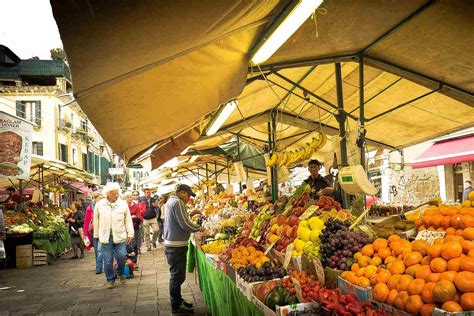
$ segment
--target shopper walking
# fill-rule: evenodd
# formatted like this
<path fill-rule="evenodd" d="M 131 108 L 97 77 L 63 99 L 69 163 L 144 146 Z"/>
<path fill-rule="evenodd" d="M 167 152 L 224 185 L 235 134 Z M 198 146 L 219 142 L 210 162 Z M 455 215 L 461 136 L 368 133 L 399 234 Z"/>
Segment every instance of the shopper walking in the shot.
<path fill-rule="evenodd" d="M 134 238 L 131 244 L 126 246 L 131 248 L 131 251 L 126 251 L 130 254 L 132 251 L 134 255 L 131 256 L 134 264 L 134 269 L 138 268 L 137 261 L 138 257 L 138 253 L 141 236 L 140 226 L 143 221 L 142 215 L 142 211 L 139 204 L 133 204 L 133 196 L 131 192 L 127 192 L 124 194 L 124 198 L 128 205 L 130 212 L 133 224 L 134 232 Z"/>
<path fill-rule="evenodd" d="M 156 243 L 159 229 L 157 219 L 157 209 L 155 205 L 156 201 L 151 195 L 151 189 L 145 189 L 145 196 L 143 200 L 145 204 L 145 208 L 143 216 L 143 226 L 145 243 L 148 251 L 152 251 L 151 250 L 153 244 L 153 248 L 157 248 Z M 150 230 L 152 233 L 152 238 L 150 241 Z"/>
<path fill-rule="evenodd" d="M 81 202 L 75 201 L 70 205 L 71 212 L 67 216 L 65 221 L 69 226 L 69 233 L 71 237 L 71 241 L 74 253 L 73 259 L 84 259 L 84 252 L 85 246 L 83 242 L 84 237 L 83 232 L 83 227 L 85 215 L 81 207 Z M 77 254 L 80 249 L 80 256 Z"/>
<path fill-rule="evenodd" d="M 96 261 L 96 274 L 101 274 L 103 270 L 103 255 L 99 248 L 99 239 L 93 237 L 94 233 L 94 229 L 93 218 L 94 208 L 97 202 L 104 198 L 100 192 L 93 192 L 91 198 L 92 196 L 92 202 L 86 210 L 84 225 L 84 232 L 85 236 L 91 240 L 94 248 L 95 257 Z"/>
<path fill-rule="evenodd" d="M 472 183 L 471 180 L 466 180 L 465 183 L 465 188 L 463 192 L 463 201 L 469 200 L 469 193 L 474 190 L 472 187 Z"/>
<path fill-rule="evenodd" d="M 170 275 L 170 283 L 169 288 L 172 313 L 188 313 L 193 312 L 193 304 L 184 301 L 181 295 L 181 284 L 185 281 L 186 273 L 186 259 L 188 247 L 188 242 L 190 237 L 190 233 L 199 231 L 200 227 L 192 223 L 187 213 L 185 205 L 190 199 L 190 197 L 195 195 L 189 186 L 182 184 L 177 186 L 176 195 L 170 196 L 166 204 L 164 227 L 165 249 L 165 254 L 169 265 Z"/>
<path fill-rule="evenodd" d="M 119 198 L 120 187 L 118 183 L 107 183 L 103 190 L 103 194 L 105 198 L 97 202 L 94 211 L 94 238 L 99 238 L 100 243 L 99 245 L 104 257 L 104 265 L 107 282 L 107 288 L 112 289 L 115 283 L 114 258 L 117 260 L 117 274 L 121 283 L 125 285 L 126 281 L 124 274 L 125 258 L 127 254 L 126 249 L 126 245 L 132 242 L 134 235 L 133 223 L 127 203 Z"/>

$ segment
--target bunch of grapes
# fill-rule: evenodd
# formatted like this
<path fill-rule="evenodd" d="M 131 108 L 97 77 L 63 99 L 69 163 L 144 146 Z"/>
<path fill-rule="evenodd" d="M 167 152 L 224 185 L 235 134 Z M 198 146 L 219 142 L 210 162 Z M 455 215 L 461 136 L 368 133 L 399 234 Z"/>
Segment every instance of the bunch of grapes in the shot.
<path fill-rule="evenodd" d="M 355 253 L 359 251 L 367 244 L 372 243 L 372 239 L 366 234 L 362 232 L 349 232 L 347 224 L 345 224 L 338 220 L 329 219 L 326 223 L 326 227 L 320 236 L 321 240 L 320 254 L 322 258 L 321 261 L 323 266 L 341 270 L 348 270 L 352 263 L 352 259 Z"/>

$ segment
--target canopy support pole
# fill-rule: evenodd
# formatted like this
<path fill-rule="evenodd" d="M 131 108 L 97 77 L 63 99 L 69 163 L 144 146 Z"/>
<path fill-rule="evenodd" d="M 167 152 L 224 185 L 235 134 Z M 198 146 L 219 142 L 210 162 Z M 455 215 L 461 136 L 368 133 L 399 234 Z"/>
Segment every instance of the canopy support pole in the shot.
<path fill-rule="evenodd" d="M 230 186 L 230 164 L 228 160 L 227 163 L 227 180 L 228 180 L 227 182 Z"/>
<path fill-rule="evenodd" d="M 276 151 L 276 144 L 274 131 L 276 130 L 276 118 L 273 111 L 271 114 L 271 122 L 268 122 L 268 126 L 269 148 L 269 153 L 273 155 Z M 277 170 L 276 166 L 272 166 L 270 169 L 271 182 L 270 185 L 271 185 L 272 199 L 273 203 L 278 197 L 278 187 Z"/>
<path fill-rule="evenodd" d="M 214 164 L 215 177 L 216 183 L 216 192 L 217 190 L 218 177 L 217 168 L 217 162 L 215 159 Z"/>
<path fill-rule="evenodd" d="M 238 133 L 236 138 L 237 144 L 237 152 L 238 156 L 237 157 L 239 162 L 241 161 L 240 150 L 240 136 Z M 239 181 L 239 190 L 241 194 L 243 192 L 242 185 L 241 181 Z"/>
<path fill-rule="evenodd" d="M 364 91 L 364 86 L 365 88 L 364 79 L 364 56 L 361 54 L 359 58 L 359 117 L 359 123 L 358 142 L 357 144 L 360 148 L 360 162 L 363 168 L 366 169 L 365 158 L 365 137 L 366 133 L 365 126 L 365 114 Z"/>
<path fill-rule="evenodd" d="M 335 63 L 336 86 L 337 90 L 337 94 L 338 110 L 337 119 L 339 123 L 339 131 L 341 154 L 341 161 L 337 163 L 344 167 L 348 165 L 347 156 L 346 132 L 345 128 L 345 124 L 347 117 L 345 110 L 344 112 L 343 89 L 342 84 L 341 63 Z M 342 200 L 343 208 L 349 208 L 349 196 L 342 190 Z"/>

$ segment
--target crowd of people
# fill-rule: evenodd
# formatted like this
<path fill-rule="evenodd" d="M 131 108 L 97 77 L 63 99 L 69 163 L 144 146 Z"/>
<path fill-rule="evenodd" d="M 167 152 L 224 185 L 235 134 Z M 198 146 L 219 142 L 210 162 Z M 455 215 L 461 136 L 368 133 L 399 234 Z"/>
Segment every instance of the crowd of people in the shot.
<path fill-rule="evenodd" d="M 186 210 L 186 204 L 195 195 L 188 185 L 178 185 L 175 193 L 161 198 L 153 197 L 151 190 L 145 189 L 143 198 L 138 191 L 123 193 L 118 183 L 108 183 L 101 192 L 95 192 L 91 194 L 92 201 L 88 205 L 82 200 L 73 202 L 69 208 L 71 211 L 65 215 L 65 221 L 69 226 L 74 255 L 72 258 L 79 259 L 84 258 L 85 250 L 94 249 L 95 257 L 95 274 L 105 273 L 107 289 L 113 289 L 117 279 L 122 285 L 126 284 L 125 269 L 127 257 L 131 259 L 133 264 L 133 270 L 139 269 L 139 257 L 143 241 L 147 251 L 157 248 L 158 243 L 164 245 L 166 259 L 168 263 L 170 272 L 170 301 L 173 313 L 193 313 L 193 304 L 185 301 L 181 295 L 181 285 L 185 282 L 186 272 L 186 259 L 190 234 L 202 229 L 191 221 Z"/>

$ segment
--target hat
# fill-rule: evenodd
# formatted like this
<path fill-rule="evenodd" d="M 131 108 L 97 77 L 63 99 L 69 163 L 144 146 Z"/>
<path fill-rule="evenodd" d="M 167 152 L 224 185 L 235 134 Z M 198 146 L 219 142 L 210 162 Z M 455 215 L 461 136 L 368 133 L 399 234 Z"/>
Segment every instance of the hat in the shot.
<path fill-rule="evenodd" d="M 188 185 L 183 184 L 179 184 L 177 187 L 176 192 L 178 192 L 182 191 L 186 192 L 192 196 L 195 197 L 196 195 Z"/>

